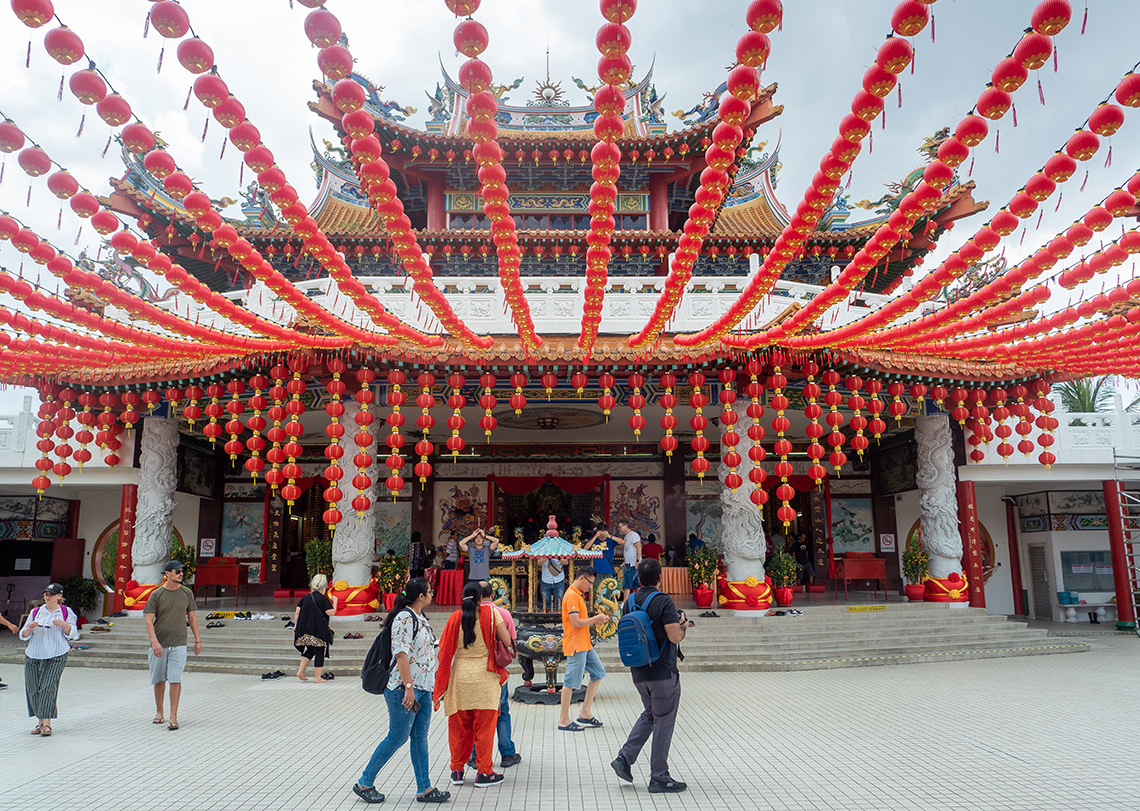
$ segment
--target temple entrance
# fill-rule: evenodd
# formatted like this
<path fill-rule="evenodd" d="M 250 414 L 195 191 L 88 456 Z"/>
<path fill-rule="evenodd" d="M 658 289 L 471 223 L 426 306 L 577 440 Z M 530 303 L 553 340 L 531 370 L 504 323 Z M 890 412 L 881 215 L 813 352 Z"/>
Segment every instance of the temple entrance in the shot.
<path fill-rule="evenodd" d="M 322 515 L 327 506 L 323 498 L 324 486 L 311 486 L 324 480 L 313 480 L 308 486 L 301 484 L 304 489 L 283 523 L 282 534 L 282 557 L 281 588 L 301 589 L 307 587 L 309 579 L 306 557 L 306 547 L 315 540 L 331 543 L 332 535 L 330 528 L 322 519 Z"/>
<path fill-rule="evenodd" d="M 515 545 L 521 542 L 532 544 L 545 534 L 548 516 L 555 515 L 561 536 L 572 543 L 584 542 L 592 535 L 595 529 L 608 524 L 608 476 L 590 477 L 563 477 L 548 475 L 544 477 L 492 477 L 492 498 L 491 523 L 499 528 L 503 542 Z"/>

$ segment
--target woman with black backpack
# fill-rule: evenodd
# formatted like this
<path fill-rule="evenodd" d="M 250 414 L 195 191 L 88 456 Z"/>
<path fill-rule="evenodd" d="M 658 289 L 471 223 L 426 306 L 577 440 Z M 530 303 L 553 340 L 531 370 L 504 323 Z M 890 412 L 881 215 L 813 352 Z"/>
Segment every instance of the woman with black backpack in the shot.
<path fill-rule="evenodd" d="M 435 636 L 423 611 L 431 602 L 433 594 L 426 579 L 418 577 L 408 581 L 403 592 L 398 595 L 381 632 L 391 637 L 391 668 L 385 696 L 389 714 L 389 729 L 387 737 L 376 747 L 358 782 L 353 787 L 353 792 L 367 803 L 381 803 L 386 797 L 373 786 L 379 771 L 410 738 L 410 754 L 417 785 L 417 801 L 428 803 L 446 802 L 451 794 L 430 786 L 427 738 L 432 712 L 432 699 L 438 662 L 435 646 Z"/>

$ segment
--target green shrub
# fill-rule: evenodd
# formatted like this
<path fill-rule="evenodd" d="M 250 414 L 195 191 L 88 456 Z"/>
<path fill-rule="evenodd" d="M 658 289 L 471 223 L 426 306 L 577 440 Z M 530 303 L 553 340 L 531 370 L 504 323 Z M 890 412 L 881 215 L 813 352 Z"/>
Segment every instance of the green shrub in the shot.
<path fill-rule="evenodd" d="M 192 584 L 194 575 L 196 568 L 196 551 L 193 547 L 189 547 L 182 543 L 176 536 L 172 541 L 171 559 L 181 562 L 184 567 L 184 572 L 183 583 L 188 585 Z"/>
<path fill-rule="evenodd" d="M 379 564 L 379 584 L 383 593 L 395 593 L 403 590 L 408 578 L 408 566 L 406 558 L 398 555 L 384 555 Z"/>
<path fill-rule="evenodd" d="M 923 583 L 927 577 L 929 558 L 920 540 L 915 540 L 908 544 L 903 553 L 902 557 L 903 573 L 909 584 L 916 585 Z"/>
<path fill-rule="evenodd" d="M 773 586 L 778 588 L 795 586 L 798 582 L 799 568 L 791 554 L 783 550 L 776 550 L 765 564 L 766 573 L 770 576 Z"/>
<path fill-rule="evenodd" d="M 78 615 L 87 616 L 96 608 L 100 594 L 100 588 L 96 580 L 77 575 L 65 578 L 62 582 L 64 602 L 69 608 L 74 610 Z"/>
<path fill-rule="evenodd" d="M 310 580 L 318 574 L 323 572 L 331 581 L 333 576 L 332 545 L 332 540 L 315 539 L 308 542 L 305 546 L 305 557 L 308 574 Z"/>
<path fill-rule="evenodd" d="M 716 578 L 718 557 L 716 551 L 707 547 L 689 549 L 687 555 L 687 564 L 692 588 L 712 588 Z"/>

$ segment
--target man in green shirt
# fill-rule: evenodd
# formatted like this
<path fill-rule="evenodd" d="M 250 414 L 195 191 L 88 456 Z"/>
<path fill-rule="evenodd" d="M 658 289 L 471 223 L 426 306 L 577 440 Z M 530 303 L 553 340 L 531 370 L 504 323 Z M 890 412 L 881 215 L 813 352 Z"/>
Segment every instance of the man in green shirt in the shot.
<path fill-rule="evenodd" d="M 165 579 L 163 585 L 151 592 L 144 611 L 144 618 L 151 645 L 148 657 L 156 705 L 154 724 L 164 724 L 164 704 L 166 683 L 170 681 L 170 713 L 168 730 L 178 730 L 178 707 L 180 698 L 182 674 L 187 660 L 187 623 L 194 634 L 194 655 L 201 653 L 201 638 L 195 614 L 196 606 L 193 592 L 182 584 L 184 570 L 182 562 L 172 560 L 164 566 Z"/>

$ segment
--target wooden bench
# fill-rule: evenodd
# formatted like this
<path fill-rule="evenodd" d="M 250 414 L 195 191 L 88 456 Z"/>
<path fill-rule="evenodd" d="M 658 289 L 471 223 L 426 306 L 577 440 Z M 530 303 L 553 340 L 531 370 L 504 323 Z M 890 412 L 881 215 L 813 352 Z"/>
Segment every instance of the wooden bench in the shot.
<path fill-rule="evenodd" d="M 249 591 L 248 586 L 249 566 L 237 562 L 236 558 L 210 558 L 208 562 L 199 564 L 195 570 L 193 589 L 196 597 L 198 586 L 234 586 L 235 607 L 237 606 L 240 592 L 244 585 L 245 591 L 245 601 L 248 606 Z M 202 604 L 208 604 L 208 588 Z"/>
<path fill-rule="evenodd" d="M 877 600 L 878 583 L 881 579 L 884 589 L 884 598 L 889 599 L 886 580 L 885 559 L 877 558 L 868 553 L 847 553 L 847 557 L 836 559 L 835 564 L 836 575 L 834 581 L 837 598 L 839 581 L 843 580 L 845 600 L 848 599 L 847 592 L 849 582 L 853 580 L 871 580 L 874 584 L 875 595 Z"/>

